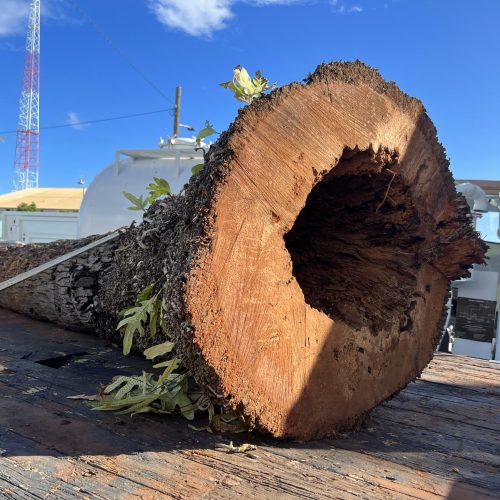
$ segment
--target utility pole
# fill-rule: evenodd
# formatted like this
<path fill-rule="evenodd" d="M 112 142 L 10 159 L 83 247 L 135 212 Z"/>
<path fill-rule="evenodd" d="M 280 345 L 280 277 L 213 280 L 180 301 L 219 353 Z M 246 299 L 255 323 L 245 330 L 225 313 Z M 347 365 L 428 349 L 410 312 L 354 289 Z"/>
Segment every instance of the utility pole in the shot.
<path fill-rule="evenodd" d="M 179 133 L 180 118 L 181 100 L 181 95 L 182 91 L 181 86 L 177 86 L 176 89 L 175 107 L 174 110 L 174 125 L 173 136 L 174 138 L 178 137 Z"/>
<path fill-rule="evenodd" d="M 39 93 L 40 71 L 40 6 L 41 0 L 31 0 L 30 5 L 23 75 L 22 89 L 20 99 L 20 107 L 14 163 L 14 189 L 19 190 L 38 187 L 39 147 Z"/>

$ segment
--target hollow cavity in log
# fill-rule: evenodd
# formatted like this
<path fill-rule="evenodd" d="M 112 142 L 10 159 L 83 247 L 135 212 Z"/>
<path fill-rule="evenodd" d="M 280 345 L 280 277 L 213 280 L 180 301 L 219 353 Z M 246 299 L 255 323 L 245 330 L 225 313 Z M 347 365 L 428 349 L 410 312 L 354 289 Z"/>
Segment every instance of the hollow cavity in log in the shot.
<path fill-rule="evenodd" d="M 285 235 L 285 242 L 293 263 L 293 274 L 303 290 L 305 302 L 336 320 L 343 321 L 355 330 L 367 325 L 373 334 L 396 323 L 401 330 L 408 329 L 410 320 L 406 311 L 411 310 L 412 297 L 420 264 L 418 256 L 419 244 L 422 240 L 417 234 L 419 219 L 408 188 L 391 168 L 397 164 L 398 154 L 382 148 L 376 153 L 371 149 L 362 151 L 346 148 L 338 163 L 311 191 L 290 232 Z"/>

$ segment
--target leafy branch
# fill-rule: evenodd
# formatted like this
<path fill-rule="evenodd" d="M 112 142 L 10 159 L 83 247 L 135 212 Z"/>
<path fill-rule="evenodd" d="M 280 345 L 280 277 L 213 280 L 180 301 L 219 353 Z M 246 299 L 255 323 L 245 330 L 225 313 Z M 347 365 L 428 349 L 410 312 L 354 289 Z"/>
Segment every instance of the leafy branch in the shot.
<path fill-rule="evenodd" d="M 196 142 L 199 147 L 196 149 L 202 149 L 203 153 L 205 153 L 204 148 L 201 148 L 201 144 L 202 140 L 214 134 L 221 134 L 215 130 L 210 122 L 206 120 L 204 129 L 203 127 L 198 134 L 195 139 Z M 203 169 L 204 163 L 200 163 L 193 166 L 191 170 L 194 175 Z"/>
<path fill-rule="evenodd" d="M 130 376 L 119 376 L 114 378 L 111 383 L 104 388 L 101 399 L 92 404 L 95 410 L 106 411 L 114 411 L 121 414 L 133 414 L 150 412 L 159 413 L 173 413 L 178 411 L 189 420 L 193 420 L 196 409 L 207 410 L 211 420 L 214 414 L 213 405 L 207 397 L 199 392 L 189 392 L 187 374 L 178 371 L 181 366 L 181 360 L 175 356 L 169 359 L 154 364 L 152 368 L 163 368 L 163 372 L 159 374 L 149 373 L 143 371 L 142 375 Z M 119 323 L 117 328 L 123 332 L 123 351 L 125 355 L 129 354 L 135 334 L 143 336 L 147 330 L 153 336 L 156 332 L 158 325 L 164 325 L 164 308 L 158 293 L 150 297 L 155 285 L 153 283 L 140 292 L 133 307 L 124 310 L 119 314 L 124 317 Z M 143 353 L 147 359 L 153 360 L 170 354 L 175 348 L 175 344 L 168 340 L 147 349 Z M 162 330 L 168 335 L 167 329 L 163 326 Z"/>
<path fill-rule="evenodd" d="M 149 192 L 149 196 L 147 200 L 149 203 L 153 203 L 157 199 L 162 196 L 171 194 L 171 189 L 169 184 L 164 178 L 153 177 L 153 181 L 146 188 Z"/>
<path fill-rule="evenodd" d="M 147 207 L 157 199 L 162 196 L 171 194 L 171 189 L 169 183 L 164 179 L 156 177 L 153 177 L 153 181 L 145 188 L 149 191 L 149 195 L 145 198 L 143 195 L 137 196 L 123 190 L 123 195 L 133 204 L 127 209 L 138 211 L 145 211 Z"/>
<path fill-rule="evenodd" d="M 187 420 L 193 420 L 199 398 L 190 396 L 188 392 L 188 381 L 186 373 L 176 373 L 175 371 L 180 365 L 180 359 L 175 357 L 162 363 L 165 368 L 164 372 L 158 376 L 154 374 L 145 372 L 141 375 L 116 377 L 104 390 L 104 398 L 92 404 L 94 409 L 104 411 L 114 411 L 120 414 L 133 414 L 150 412 L 159 413 L 174 413 L 177 409 Z"/>
<path fill-rule="evenodd" d="M 262 93 L 268 90 L 272 90 L 276 87 L 275 83 L 269 85 L 268 79 L 262 76 L 261 72 L 257 70 L 253 78 L 250 76 L 245 68 L 238 65 L 233 69 L 233 80 L 219 84 L 223 87 L 227 88 L 233 92 L 235 99 L 250 104 L 255 99 L 261 97 Z"/>
<path fill-rule="evenodd" d="M 147 198 L 146 200 L 143 196 L 144 195 L 136 196 L 131 193 L 124 191 L 123 190 L 123 195 L 133 204 L 127 209 L 131 210 L 140 211 L 145 211 L 148 204 Z"/>
<path fill-rule="evenodd" d="M 217 414 L 210 398 L 201 389 L 190 390 L 187 371 L 183 370 L 180 358 L 175 356 L 154 364 L 152 368 L 164 370 L 161 374 L 150 373 L 143 371 L 141 375 L 117 376 L 103 389 L 99 398 L 91 403 L 94 409 L 100 411 L 113 411 L 119 414 L 131 414 L 147 413 L 172 414 L 179 413 L 189 420 L 193 420 L 196 412 L 208 412 L 208 424 L 203 427 L 190 426 L 196 430 L 207 430 L 211 432 L 226 432 L 235 433 L 247 431 L 249 428 L 242 417 L 223 411 Z M 124 330 L 124 354 L 128 354 L 136 331 L 143 335 L 148 330 L 153 336 L 159 323 L 163 332 L 168 335 L 164 317 L 165 309 L 158 293 L 150 297 L 155 285 L 151 284 L 139 293 L 136 300 L 136 305 L 121 312 L 125 317 L 118 326 Z M 175 350 L 175 343 L 169 340 L 145 349 L 143 353 L 146 358 L 152 360 L 172 354 Z"/>
<path fill-rule="evenodd" d="M 205 126 L 204 128 L 200 130 L 195 139 L 196 142 L 199 147 L 201 145 L 201 141 L 207 137 L 208 137 L 215 134 L 221 134 L 214 129 L 212 124 L 207 120 L 205 122 Z"/>
<path fill-rule="evenodd" d="M 158 317 L 161 311 L 161 302 L 157 294 L 150 298 L 149 296 L 154 286 L 154 284 L 145 288 L 137 297 L 136 303 L 133 307 L 123 310 L 119 313 L 122 318 L 117 327 L 123 335 L 123 351 L 124 355 L 129 355 L 133 341 L 134 336 L 137 332 L 140 337 L 144 337 L 147 327 L 152 337 L 156 333 L 158 321 Z"/>

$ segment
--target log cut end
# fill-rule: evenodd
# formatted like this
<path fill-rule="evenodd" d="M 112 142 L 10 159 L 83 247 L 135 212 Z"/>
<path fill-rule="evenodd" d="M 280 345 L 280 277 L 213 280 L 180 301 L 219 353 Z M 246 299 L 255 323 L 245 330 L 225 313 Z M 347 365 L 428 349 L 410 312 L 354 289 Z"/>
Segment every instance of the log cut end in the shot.
<path fill-rule="evenodd" d="M 209 150 L 204 169 L 193 177 L 183 195 L 168 197 L 152 204 L 142 224 L 124 231 L 119 238 L 0 293 L 0 305 L 70 327 L 112 335 L 116 328 L 118 311 L 133 304 L 139 290 L 152 283 L 165 288 L 166 319 L 184 366 L 219 402 L 245 416 L 247 422 L 275 436 L 305 439 L 332 435 L 358 426 L 372 408 L 406 386 L 430 361 L 442 327 L 444 307 L 451 279 L 467 276 L 469 265 L 484 261 L 485 246 L 471 227 L 466 201 L 456 192 L 443 147 L 437 142 L 436 131 L 421 103 L 400 91 L 394 83 L 385 82 L 378 72 L 358 62 L 321 64 L 302 84 L 295 83 L 281 88 L 243 108 L 232 125 Z M 3 250 L 0 275 L 5 279 L 28 265 L 35 265 L 84 241 Z"/>
<path fill-rule="evenodd" d="M 198 208 L 190 213 L 200 214 L 190 233 L 195 250 L 185 258 L 183 278 L 173 283 L 166 295 L 176 312 L 171 315 L 184 361 L 196 378 L 229 407 L 244 414 L 248 422 L 276 436 L 304 439 L 332 435 L 357 426 L 374 406 L 409 384 L 430 361 L 440 332 L 450 279 L 466 275 L 470 264 L 483 261 L 485 247 L 471 227 L 465 201 L 457 195 L 442 146 L 437 141 L 435 128 L 418 100 L 408 97 L 392 83 L 386 83 L 376 71 L 357 62 L 322 64 L 304 83 L 288 85 L 246 107 L 226 134 L 212 147 L 204 171 L 189 185 L 185 199 Z"/>

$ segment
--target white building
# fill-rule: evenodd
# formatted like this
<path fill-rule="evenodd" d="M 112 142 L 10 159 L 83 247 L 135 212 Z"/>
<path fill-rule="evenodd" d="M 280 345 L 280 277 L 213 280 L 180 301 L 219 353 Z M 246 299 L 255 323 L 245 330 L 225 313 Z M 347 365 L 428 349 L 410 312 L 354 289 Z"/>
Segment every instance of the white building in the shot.
<path fill-rule="evenodd" d="M 0 236 L 2 241 L 27 243 L 48 242 L 60 239 L 75 239 L 77 235 L 78 212 L 84 195 L 84 188 L 32 188 L 27 190 L 14 191 L 0 196 Z M 36 211 L 26 210 L 30 207 Z"/>

